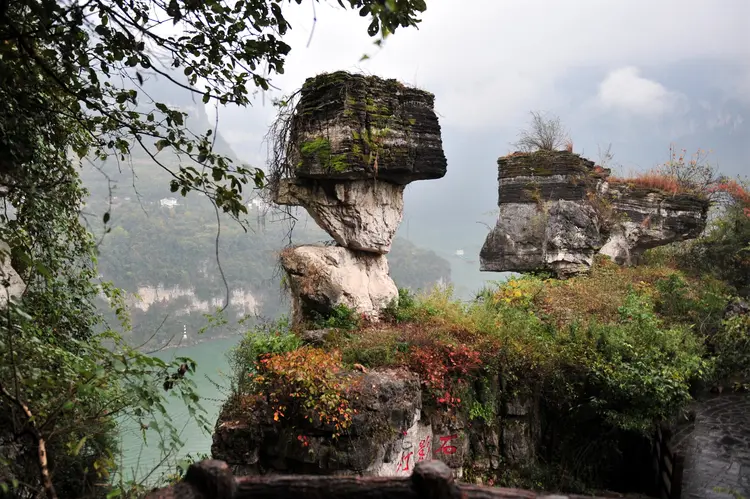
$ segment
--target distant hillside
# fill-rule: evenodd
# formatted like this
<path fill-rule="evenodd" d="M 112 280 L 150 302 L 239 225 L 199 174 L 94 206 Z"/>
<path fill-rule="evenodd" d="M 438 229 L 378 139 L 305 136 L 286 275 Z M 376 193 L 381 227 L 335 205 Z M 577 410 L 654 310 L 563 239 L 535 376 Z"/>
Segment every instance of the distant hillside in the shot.
<path fill-rule="evenodd" d="M 217 261 L 217 215 L 209 200 L 195 192 L 184 198 L 168 191 L 169 174 L 149 161 L 136 159 L 129 165 L 124 165 L 121 172 L 114 163 L 85 168 L 82 175 L 90 196 L 85 210 L 91 230 L 100 237 L 103 233 L 102 214 L 110 210 L 110 232 L 104 235 L 100 246 L 99 269 L 103 277 L 129 292 L 138 295 L 129 299 L 134 328 L 132 342 L 144 343 L 158 330 L 151 342 L 161 344 L 174 337 L 176 342 L 181 339 L 184 325 L 188 331 L 188 342 L 194 342 L 196 331 L 206 324 L 205 314 L 213 312 L 224 305 L 229 290 L 228 324 L 206 331 L 207 337 L 225 335 L 238 327 L 237 321 L 247 315 L 272 318 L 288 312 L 288 304 L 281 290 L 277 254 L 289 241 L 290 224 L 262 205 L 261 200 L 249 201 L 249 229 L 246 233 L 237 222 L 222 214 L 218 248 L 219 261 L 226 280 L 225 286 Z M 451 264 L 433 252 L 422 249 L 403 239 L 397 239 L 389 256 L 391 274 L 399 286 L 414 289 L 431 287 L 439 281 L 450 282 Z M 321 230 L 300 209 L 299 218 L 291 234 L 293 244 L 318 243 L 330 240 L 329 236 Z"/>

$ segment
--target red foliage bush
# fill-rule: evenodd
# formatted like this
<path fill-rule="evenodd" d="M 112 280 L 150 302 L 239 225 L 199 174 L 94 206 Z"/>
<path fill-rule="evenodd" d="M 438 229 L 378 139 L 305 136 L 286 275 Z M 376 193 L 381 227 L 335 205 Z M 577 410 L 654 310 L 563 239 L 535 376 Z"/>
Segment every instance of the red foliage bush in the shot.
<path fill-rule="evenodd" d="M 733 202 L 741 204 L 744 214 L 750 217 L 750 192 L 738 182 L 734 180 L 725 180 L 710 189 L 711 193 L 723 193 L 729 196 Z"/>
<path fill-rule="evenodd" d="M 423 385 L 435 395 L 436 401 L 450 407 L 455 407 L 462 401 L 456 390 L 466 383 L 466 378 L 481 365 L 480 353 L 464 345 L 438 344 L 439 345 L 412 347 L 409 356 L 409 364 L 411 369 L 419 375 Z"/>

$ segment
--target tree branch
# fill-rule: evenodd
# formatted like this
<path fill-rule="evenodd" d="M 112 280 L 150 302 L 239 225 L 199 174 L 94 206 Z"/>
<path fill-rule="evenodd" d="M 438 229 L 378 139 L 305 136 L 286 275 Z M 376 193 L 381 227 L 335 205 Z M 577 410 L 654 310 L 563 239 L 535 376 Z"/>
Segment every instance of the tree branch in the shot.
<path fill-rule="evenodd" d="M 26 417 L 28 428 L 36 441 L 37 445 L 38 464 L 40 468 L 40 474 L 45 492 L 48 499 L 57 499 L 57 494 L 51 479 L 47 457 L 46 444 L 44 439 L 38 430 L 34 421 L 34 416 L 26 404 L 19 399 L 10 394 L 4 386 L 0 383 L 0 392 L 6 399 L 20 408 Z"/>

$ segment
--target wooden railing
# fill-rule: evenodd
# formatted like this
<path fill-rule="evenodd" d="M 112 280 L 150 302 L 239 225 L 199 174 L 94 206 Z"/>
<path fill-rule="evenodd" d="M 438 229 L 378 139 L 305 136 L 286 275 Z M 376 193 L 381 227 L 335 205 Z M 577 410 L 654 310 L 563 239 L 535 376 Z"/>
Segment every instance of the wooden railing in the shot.
<path fill-rule="evenodd" d="M 682 492 L 683 473 L 684 467 L 684 456 L 673 451 L 670 444 L 672 433 L 668 428 L 660 426 L 657 430 L 653 446 L 654 467 L 656 471 L 656 495 L 662 499 L 680 499 Z"/>
<path fill-rule="evenodd" d="M 221 461 L 207 460 L 190 465 L 182 481 L 173 486 L 153 491 L 143 499 L 360 499 L 543 499 L 583 499 L 583 496 L 569 496 L 542 494 L 524 490 L 496 488 L 455 483 L 451 469 L 442 461 L 422 461 L 416 465 L 410 477 L 302 476 L 259 476 L 235 478 L 226 464 Z"/>

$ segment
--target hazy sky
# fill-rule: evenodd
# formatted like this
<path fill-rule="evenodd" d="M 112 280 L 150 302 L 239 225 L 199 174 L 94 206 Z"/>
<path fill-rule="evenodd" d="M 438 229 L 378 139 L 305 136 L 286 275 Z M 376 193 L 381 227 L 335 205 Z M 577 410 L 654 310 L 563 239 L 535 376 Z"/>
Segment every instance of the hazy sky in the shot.
<path fill-rule="evenodd" d="M 747 143 L 750 115 L 739 104 L 750 107 L 750 0 L 461 0 L 430 0 L 420 28 L 401 30 L 378 52 L 366 34 L 367 20 L 350 11 L 344 11 L 333 2 L 316 5 L 317 22 L 310 46 L 306 47 L 313 24 L 312 2 L 286 8 L 293 28 L 286 41 L 293 47 L 284 74 L 272 80 L 284 93 L 298 88 L 306 77 L 325 71 L 344 69 L 397 78 L 434 92 L 446 143 L 452 140 L 451 133 L 496 130 L 498 139 L 492 143 L 476 143 L 473 147 L 492 148 L 494 157 L 506 153 L 517 129 L 525 124 L 530 109 L 548 110 L 560 115 L 570 128 L 575 143 L 586 142 L 591 132 L 585 123 L 616 122 L 623 135 L 635 131 L 660 135 L 666 145 L 684 135 L 721 128 Z M 260 143 L 274 110 L 258 101 L 252 110 L 221 110 L 222 132 L 243 158 L 262 165 L 266 157 Z M 690 81 L 673 81 L 663 69 L 695 60 L 695 80 L 703 86 L 696 92 L 713 96 L 691 95 Z M 570 90 L 571 82 L 589 90 L 585 95 Z M 361 54 L 372 53 L 372 59 L 359 62 Z M 619 142 L 621 137 L 611 136 L 605 142 Z M 586 144 L 593 155 L 596 144 Z M 615 151 L 627 161 L 626 151 Z M 729 100 L 737 104 L 727 108 Z"/>

